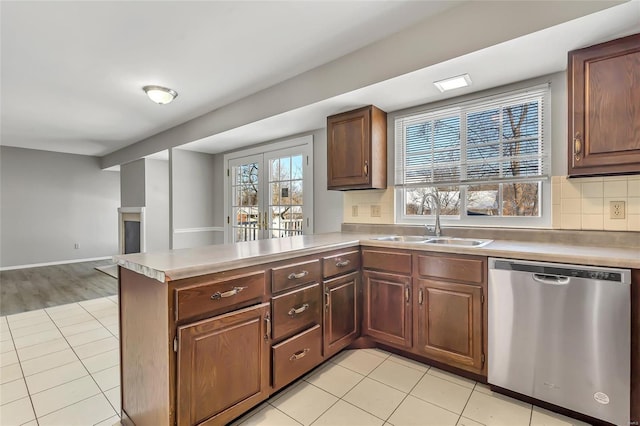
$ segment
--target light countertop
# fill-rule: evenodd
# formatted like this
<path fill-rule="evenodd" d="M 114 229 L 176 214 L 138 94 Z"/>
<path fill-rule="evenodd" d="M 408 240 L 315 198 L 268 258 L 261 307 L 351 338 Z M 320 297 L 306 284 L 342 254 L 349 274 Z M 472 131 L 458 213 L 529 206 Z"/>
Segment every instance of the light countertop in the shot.
<path fill-rule="evenodd" d="M 378 235 L 337 232 L 332 233 L 263 240 L 231 244 L 214 245 L 196 248 L 180 249 L 154 253 L 143 253 L 115 256 L 114 260 L 121 266 L 162 282 L 218 272 L 270 262 L 278 261 L 325 251 L 350 247 L 365 246 L 408 249 L 434 252 L 453 253 L 551 262 L 640 269 L 640 250 L 636 248 L 615 248 L 582 246 L 551 243 L 497 240 L 483 247 L 464 247 L 436 246 L 417 243 L 373 240 Z"/>

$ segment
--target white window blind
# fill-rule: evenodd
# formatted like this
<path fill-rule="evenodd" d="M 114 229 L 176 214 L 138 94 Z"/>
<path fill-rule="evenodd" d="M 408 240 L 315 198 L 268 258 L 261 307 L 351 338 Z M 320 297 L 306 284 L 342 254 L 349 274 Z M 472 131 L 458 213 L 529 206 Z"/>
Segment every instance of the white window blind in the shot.
<path fill-rule="evenodd" d="M 548 178 L 550 162 L 543 129 L 543 121 L 548 102 L 549 86 L 545 85 L 493 97 L 480 99 L 439 110 L 434 110 L 398 117 L 395 123 L 395 150 L 396 154 L 395 169 L 395 185 L 402 187 L 418 187 L 428 185 L 449 185 L 542 180 Z"/>

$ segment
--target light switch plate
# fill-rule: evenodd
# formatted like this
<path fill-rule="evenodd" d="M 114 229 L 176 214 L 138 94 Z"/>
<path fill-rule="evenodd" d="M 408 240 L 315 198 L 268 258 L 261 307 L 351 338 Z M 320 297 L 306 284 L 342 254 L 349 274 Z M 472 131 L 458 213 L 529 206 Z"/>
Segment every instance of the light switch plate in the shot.
<path fill-rule="evenodd" d="M 352 208 L 352 217 L 357 217 L 358 215 L 358 207 L 357 205 L 353 205 Z"/>
<path fill-rule="evenodd" d="M 610 219 L 625 219 L 625 201 L 610 201 Z"/>
<path fill-rule="evenodd" d="M 371 205 L 371 217 L 381 217 L 381 206 L 379 205 Z"/>

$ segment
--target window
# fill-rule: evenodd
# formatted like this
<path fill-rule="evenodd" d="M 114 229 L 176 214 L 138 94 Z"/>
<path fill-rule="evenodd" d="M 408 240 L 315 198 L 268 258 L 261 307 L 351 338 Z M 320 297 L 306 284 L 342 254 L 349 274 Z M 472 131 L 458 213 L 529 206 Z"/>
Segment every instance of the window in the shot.
<path fill-rule="evenodd" d="M 470 224 L 527 226 L 548 226 L 550 222 L 548 211 L 550 193 L 548 179 L 550 164 L 546 139 L 549 111 L 548 105 L 549 87 L 545 85 L 526 90 L 468 102 L 445 108 L 398 117 L 395 122 L 395 139 L 396 159 L 395 182 L 397 190 L 397 217 L 402 223 L 427 222 L 435 212 L 428 194 L 433 193 L 440 200 L 442 220 L 450 224 Z"/>

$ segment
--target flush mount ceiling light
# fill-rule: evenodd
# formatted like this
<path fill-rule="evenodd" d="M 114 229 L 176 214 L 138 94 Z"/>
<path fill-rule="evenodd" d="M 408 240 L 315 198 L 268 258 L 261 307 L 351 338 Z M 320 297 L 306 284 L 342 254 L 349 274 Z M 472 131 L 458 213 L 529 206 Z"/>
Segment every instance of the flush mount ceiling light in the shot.
<path fill-rule="evenodd" d="M 437 81 L 433 83 L 441 92 L 447 91 L 464 87 L 470 86 L 472 82 L 468 74 L 464 74 L 462 75 L 453 77 Z"/>
<path fill-rule="evenodd" d="M 159 104 L 167 104 L 174 100 L 178 96 L 177 92 L 171 89 L 160 86 L 153 85 L 143 86 L 143 90 L 152 101 Z"/>

